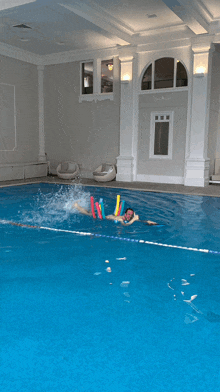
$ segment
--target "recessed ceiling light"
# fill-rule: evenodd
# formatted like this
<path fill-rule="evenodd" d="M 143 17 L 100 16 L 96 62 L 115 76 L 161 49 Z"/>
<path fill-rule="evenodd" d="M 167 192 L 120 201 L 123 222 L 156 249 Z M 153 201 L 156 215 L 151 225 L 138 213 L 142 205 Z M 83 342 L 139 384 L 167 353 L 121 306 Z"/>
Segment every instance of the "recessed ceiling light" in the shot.
<path fill-rule="evenodd" d="M 157 15 L 155 14 L 147 14 L 147 17 L 150 18 L 157 18 Z"/>
<path fill-rule="evenodd" d="M 13 25 L 13 27 L 24 29 L 33 29 L 29 26 L 24 24 L 19 24 L 21 25 Z"/>

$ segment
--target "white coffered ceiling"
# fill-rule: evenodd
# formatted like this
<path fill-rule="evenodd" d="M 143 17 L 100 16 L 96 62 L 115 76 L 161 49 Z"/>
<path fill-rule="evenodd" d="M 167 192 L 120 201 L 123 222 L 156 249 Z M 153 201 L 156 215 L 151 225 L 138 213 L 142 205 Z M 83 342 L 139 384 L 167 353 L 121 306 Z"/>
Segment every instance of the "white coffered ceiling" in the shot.
<path fill-rule="evenodd" d="M 157 31 L 158 37 L 162 36 L 164 31 L 173 31 L 182 29 L 189 37 L 204 34 L 220 32 L 220 0 L 0 0 L 0 53 L 3 46 L 12 50 L 22 50 L 40 56 L 72 51 L 108 48 L 118 46 L 143 44 L 143 40 Z M 21 25 L 24 27 L 13 27 Z"/>

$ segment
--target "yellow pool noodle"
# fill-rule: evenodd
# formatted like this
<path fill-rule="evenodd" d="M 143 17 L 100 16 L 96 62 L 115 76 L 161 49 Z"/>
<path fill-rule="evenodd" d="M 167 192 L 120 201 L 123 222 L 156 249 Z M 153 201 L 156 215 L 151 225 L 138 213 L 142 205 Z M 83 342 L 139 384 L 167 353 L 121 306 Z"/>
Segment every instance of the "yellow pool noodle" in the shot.
<path fill-rule="evenodd" d="M 116 207 L 115 216 L 119 215 L 118 214 L 120 201 L 120 195 L 117 195 L 117 200 Z"/>

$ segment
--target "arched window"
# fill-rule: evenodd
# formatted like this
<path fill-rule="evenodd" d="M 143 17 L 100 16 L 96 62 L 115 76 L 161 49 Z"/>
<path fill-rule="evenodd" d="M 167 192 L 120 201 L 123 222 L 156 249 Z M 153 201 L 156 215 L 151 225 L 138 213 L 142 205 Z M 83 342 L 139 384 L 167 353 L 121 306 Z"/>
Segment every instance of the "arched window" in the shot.
<path fill-rule="evenodd" d="M 170 88 L 174 87 L 174 58 L 162 58 L 155 61 L 154 82 L 154 89 L 166 88 Z"/>
<path fill-rule="evenodd" d="M 173 58 L 166 57 L 158 59 L 154 62 L 149 65 L 144 74 L 142 79 L 141 90 L 162 89 L 166 88 L 181 87 L 188 85 L 187 74 L 186 70 L 184 66 L 180 61 Z"/>
<path fill-rule="evenodd" d="M 186 86 L 188 85 L 187 74 L 186 70 L 182 63 L 179 61 L 177 61 L 177 65 L 176 80 L 176 87 Z"/>
<path fill-rule="evenodd" d="M 144 74 L 142 79 L 142 83 L 141 90 L 150 90 L 152 87 L 152 64 L 150 64 L 146 70 Z"/>

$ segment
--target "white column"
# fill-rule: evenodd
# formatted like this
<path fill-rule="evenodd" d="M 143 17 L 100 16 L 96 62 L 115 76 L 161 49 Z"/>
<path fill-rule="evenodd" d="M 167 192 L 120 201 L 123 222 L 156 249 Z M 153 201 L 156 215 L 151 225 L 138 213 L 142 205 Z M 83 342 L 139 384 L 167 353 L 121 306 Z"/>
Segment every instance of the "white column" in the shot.
<path fill-rule="evenodd" d="M 218 104 L 219 108 L 218 115 L 218 125 L 217 136 L 216 145 L 215 158 L 214 171 L 214 175 L 212 176 L 212 180 L 216 180 L 220 181 L 220 97 L 219 95 L 219 100 Z M 216 115 L 217 117 L 217 112 Z"/>
<path fill-rule="evenodd" d="M 39 162 L 46 162 L 45 147 L 45 143 L 44 122 L 44 66 L 37 66 L 38 72 L 38 98 L 39 118 Z"/>
<path fill-rule="evenodd" d="M 191 120 L 190 125 L 190 132 L 188 146 L 188 154 L 186 158 L 185 168 L 184 185 L 191 186 L 206 186 L 209 182 L 209 158 L 207 157 L 208 139 L 209 112 L 210 100 L 211 65 L 212 51 L 209 44 L 206 45 L 196 45 L 192 47 L 193 53 L 193 78 L 192 85 L 191 108 L 191 117 L 189 112 L 188 114 Z"/>
<path fill-rule="evenodd" d="M 139 55 L 137 52 L 134 56 L 133 65 L 133 122 L 132 143 L 132 150 L 134 159 L 133 162 L 133 181 L 137 181 L 137 171 L 138 149 L 138 136 L 139 114 L 139 73 L 140 75 L 139 68 Z"/>
<path fill-rule="evenodd" d="M 132 76 L 133 60 L 133 56 L 120 58 L 121 66 L 121 92 L 120 115 L 120 154 L 117 158 L 117 172 L 116 181 L 133 181 L 133 150 L 132 146 L 133 138 L 133 89 Z"/>
<path fill-rule="evenodd" d="M 216 175 L 218 175 L 218 180 L 220 180 L 220 110 L 219 108 L 218 125 L 219 123 L 218 128 L 217 140 L 216 147 L 215 162 L 214 173 Z"/>
<path fill-rule="evenodd" d="M 217 121 L 217 132 L 216 145 L 215 154 L 214 159 L 215 157 L 214 166 L 214 173 L 211 177 L 212 180 L 220 181 L 220 95 L 219 93 L 218 106 L 218 114 L 217 114 L 217 110 L 216 113 L 215 113 Z M 218 70 L 218 75 L 217 79 L 215 74 L 215 82 L 219 88 L 220 89 L 219 79 L 220 80 L 219 70 L 220 54 L 219 55 Z M 215 36 L 214 42 L 218 44 L 219 47 L 220 41 L 220 34 L 216 35 Z M 215 48 L 215 50 L 219 53 L 219 49 Z M 217 115 L 218 117 L 218 119 L 217 120 Z"/>

